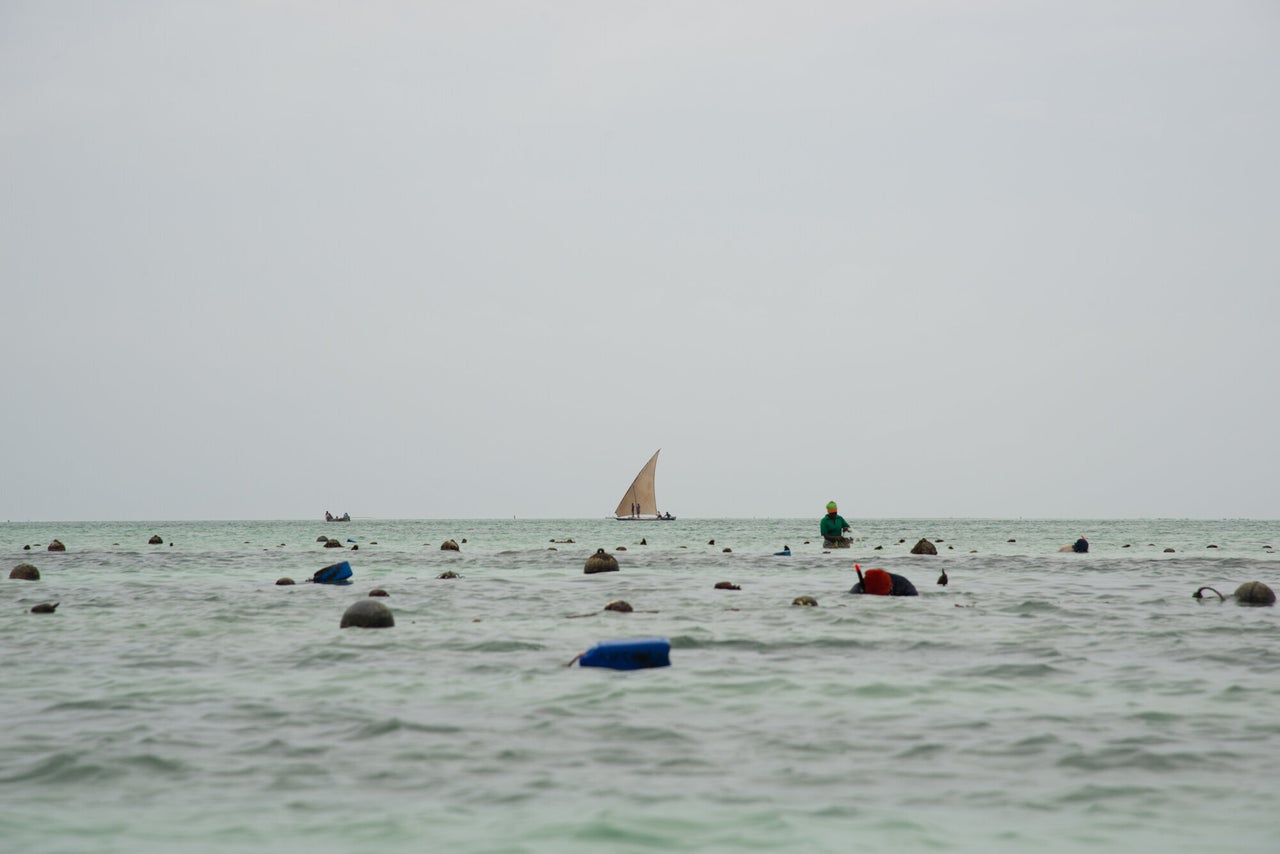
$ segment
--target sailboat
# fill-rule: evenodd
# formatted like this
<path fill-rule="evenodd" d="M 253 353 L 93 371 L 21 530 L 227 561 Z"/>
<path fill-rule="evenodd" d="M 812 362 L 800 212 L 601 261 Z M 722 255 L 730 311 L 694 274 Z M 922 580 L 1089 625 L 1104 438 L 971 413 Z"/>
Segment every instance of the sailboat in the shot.
<path fill-rule="evenodd" d="M 659 513 L 657 504 L 654 485 L 659 448 L 640 471 L 622 498 L 615 512 L 615 518 L 620 521 L 668 521 L 677 518 L 668 513 Z"/>

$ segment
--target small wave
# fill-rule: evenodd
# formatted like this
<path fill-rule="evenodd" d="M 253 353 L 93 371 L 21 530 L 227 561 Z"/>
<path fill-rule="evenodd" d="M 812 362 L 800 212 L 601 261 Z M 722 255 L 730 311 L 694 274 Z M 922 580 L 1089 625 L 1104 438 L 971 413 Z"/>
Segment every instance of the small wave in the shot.
<path fill-rule="evenodd" d="M 1063 758 L 1056 763 L 1059 767 L 1074 768 L 1089 771 L 1104 771 L 1128 768 L 1157 772 L 1178 771 L 1202 767 L 1209 763 L 1208 757 L 1185 752 L 1162 753 L 1136 748 L 1117 749 L 1112 747 L 1103 750 L 1088 752 L 1079 752 Z"/>
<path fill-rule="evenodd" d="M 417 733 L 438 734 L 455 734 L 464 731 L 461 727 L 448 725 L 428 724 L 422 724 L 403 720 L 399 718 L 389 718 L 363 724 L 356 728 L 350 737 L 358 740 L 376 738 L 393 733 L 404 731 Z"/>
<path fill-rule="evenodd" d="M 102 765 L 85 763 L 75 754 L 63 752 L 49 756 L 30 767 L 11 775 L 0 777 L 0 784 L 17 783 L 33 783 L 57 785 L 63 785 L 71 783 L 92 782 L 96 783 L 118 778 L 123 772 L 118 769 L 110 769 Z"/>
<path fill-rule="evenodd" d="M 1008 663 L 985 666 L 961 671 L 966 676 L 983 678 L 1006 679 L 1037 678 L 1065 672 L 1060 669 L 1047 664 L 1039 663 Z"/>

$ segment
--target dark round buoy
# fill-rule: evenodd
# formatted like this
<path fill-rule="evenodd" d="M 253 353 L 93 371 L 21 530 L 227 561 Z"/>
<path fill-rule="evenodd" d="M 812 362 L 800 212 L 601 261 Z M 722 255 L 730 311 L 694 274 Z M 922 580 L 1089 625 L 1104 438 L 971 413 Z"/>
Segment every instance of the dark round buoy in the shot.
<path fill-rule="evenodd" d="M 163 539 L 158 535 L 153 535 L 148 539 L 148 544 L 152 545 L 163 544 Z"/>
<path fill-rule="evenodd" d="M 810 596 L 800 596 L 793 600 L 792 605 L 797 606 L 815 607 L 819 604 L 816 599 Z"/>
<path fill-rule="evenodd" d="M 715 545 L 715 539 L 710 539 L 707 544 L 713 546 Z"/>
<path fill-rule="evenodd" d="M 461 543 L 465 544 L 468 542 L 467 538 L 463 538 L 461 541 Z"/>
<path fill-rule="evenodd" d="M 353 604 L 343 613 L 340 624 L 341 628 L 351 627 L 368 628 L 386 628 L 395 626 L 394 618 L 389 608 L 384 604 L 375 600 L 366 598 Z"/>
<path fill-rule="evenodd" d="M 31 546 L 28 544 L 23 546 L 23 550 L 27 551 L 31 550 Z"/>
<path fill-rule="evenodd" d="M 1273 590 L 1266 584 L 1258 581 L 1252 581 L 1239 585 L 1234 594 L 1238 602 L 1242 604 L 1259 605 L 1273 605 L 1276 601 L 1276 596 Z"/>
<path fill-rule="evenodd" d="M 451 539 L 450 539 L 442 543 L 439 550 L 460 551 L 459 543 Z"/>
<path fill-rule="evenodd" d="M 60 602 L 56 602 L 54 603 L 42 603 L 32 607 L 30 610 L 31 613 L 54 613 Z"/>
<path fill-rule="evenodd" d="M 47 551 L 52 552 L 64 552 L 66 547 L 60 540 L 54 538 L 47 547 Z"/>
<path fill-rule="evenodd" d="M 40 574 L 37 568 L 33 565 L 26 563 L 22 563 L 13 567 L 9 575 L 9 579 L 26 580 L 36 581 L 40 579 Z"/>
<path fill-rule="evenodd" d="M 387 591 L 380 588 L 376 588 L 369 591 L 369 597 L 388 597 L 389 595 Z"/>
<path fill-rule="evenodd" d="M 619 571 L 619 565 L 617 559 L 613 556 L 605 552 L 603 548 L 598 548 L 596 552 L 588 557 L 584 566 L 584 573 L 589 574 Z"/>
<path fill-rule="evenodd" d="M 605 606 L 604 610 L 628 613 L 633 611 L 632 605 L 622 600 L 612 600 Z"/>
<path fill-rule="evenodd" d="M 740 586 L 728 581 L 721 581 L 714 584 L 714 589 L 737 590 L 741 590 Z"/>
<path fill-rule="evenodd" d="M 274 582 L 278 586 L 285 586 L 294 585 L 295 581 L 291 578 L 287 577 L 283 577 Z"/>

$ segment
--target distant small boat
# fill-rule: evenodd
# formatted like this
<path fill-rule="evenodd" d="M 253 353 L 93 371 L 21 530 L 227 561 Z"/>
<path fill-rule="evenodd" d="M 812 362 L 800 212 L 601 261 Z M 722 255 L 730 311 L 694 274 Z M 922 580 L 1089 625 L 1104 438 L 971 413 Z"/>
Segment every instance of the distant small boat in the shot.
<path fill-rule="evenodd" d="M 654 486 L 659 449 L 648 461 L 633 481 L 621 500 L 615 512 L 615 518 L 620 521 L 669 521 L 677 518 L 669 513 L 660 513 L 658 508 Z"/>
<path fill-rule="evenodd" d="M 337 517 L 333 516 L 329 511 L 325 511 L 325 522 L 348 522 L 352 520 L 349 514 L 344 512 L 343 516 Z"/>

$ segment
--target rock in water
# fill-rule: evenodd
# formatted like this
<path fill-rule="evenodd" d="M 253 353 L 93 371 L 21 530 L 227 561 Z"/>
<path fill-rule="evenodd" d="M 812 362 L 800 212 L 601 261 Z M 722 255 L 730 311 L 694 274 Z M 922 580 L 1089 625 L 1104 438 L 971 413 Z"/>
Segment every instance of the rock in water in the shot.
<path fill-rule="evenodd" d="M 60 603 L 42 603 L 32 607 L 30 610 L 31 613 L 54 613 Z"/>
<path fill-rule="evenodd" d="M 31 564 L 21 563 L 13 567 L 9 575 L 9 579 L 28 580 L 40 580 L 40 574 L 37 568 Z"/>
<path fill-rule="evenodd" d="M 159 544 L 163 544 L 163 539 L 158 535 L 153 535 L 148 539 L 148 544 L 155 545 Z"/>
<path fill-rule="evenodd" d="M 451 539 L 446 541 L 440 546 L 440 550 L 460 551 L 459 543 Z"/>
<path fill-rule="evenodd" d="M 66 547 L 60 540 L 53 539 L 47 547 L 47 551 L 52 552 L 64 552 Z"/>
<path fill-rule="evenodd" d="M 584 567 L 584 573 L 589 574 L 619 571 L 619 565 L 617 559 L 599 547 L 595 553 L 587 558 Z"/>
<path fill-rule="evenodd" d="M 792 605 L 795 606 L 817 607 L 818 603 L 816 599 L 810 596 L 800 596 L 793 600 Z"/>
<path fill-rule="evenodd" d="M 384 604 L 373 599 L 366 598 L 350 606 L 344 613 L 341 619 L 340 627 L 381 628 L 394 627 L 394 618 L 389 608 Z"/>
<path fill-rule="evenodd" d="M 926 538 L 922 538 L 911 548 L 910 553 L 916 555 L 937 555 L 937 548 Z"/>
<path fill-rule="evenodd" d="M 293 579 L 288 577 L 283 577 L 274 582 L 278 586 L 285 586 L 294 585 L 295 583 Z"/>
<path fill-rule="evenodd" d="M 1276 601 L 1276 596 L 1273 590 L 1266 584 L 1258 581 L 1252 581 L 1239 585 L 1234 594 L 1240 604 L 1265 605 L 1273 605 Z"/>
<path fill-rule="evenodd" d="M 604 610 L 628 613 L 632 612 L 633 608 L 630 604 L 623 600 L 613 600 L 606 604 Z"/>

